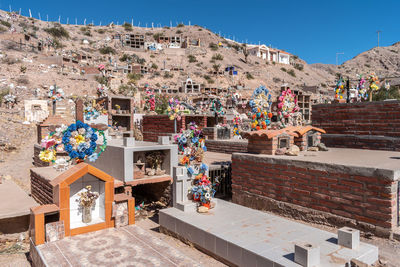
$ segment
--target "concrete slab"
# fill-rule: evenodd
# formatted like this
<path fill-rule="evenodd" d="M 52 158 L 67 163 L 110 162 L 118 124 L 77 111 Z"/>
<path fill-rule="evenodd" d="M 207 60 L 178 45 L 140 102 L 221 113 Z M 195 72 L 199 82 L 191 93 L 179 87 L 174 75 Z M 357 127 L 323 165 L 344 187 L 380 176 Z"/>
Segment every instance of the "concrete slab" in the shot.
<path fill-rule="evenodd" d="M 3 182 L 0 186 L 0 219 L 3 219 L 28 215 L 30 214 L 30 208 L 33 207 L 38 206 L 38 203 L 26 193 L 16 184 L 10 180 L 3 180 Z"/>
<path fill-rule="evenodd" d="M 294 262 L 294 244 L 308 242 L 320 246 L 321 256 L 321 266 L 343 266 L 354 258 L 372 265 L 378 258 L 378 248 L 369 244 L 361 243 L 359 249 L 353 250 L 337 245 L 337 235 L 316 228 L 282 218 L 274 215 L 251 209 L 218 199 L 216 207 L 207 214 L 200 214 L 196 212 L 184 212 L 174 208 L 165 209 L 160 211 L 159 217 L 160 226 L 190 241 L 196 245 L 238 266 L 301 266 Z"/>
<path fill-rule="evenodd" d="M 400 152 L 373 150 L 339 148 L 338 148 L 329 148 L 329 151 L 312 152 L 308 151 L 300 152 L 299 156 L 274 155 L 239 153 L 234 153 L 233 158 L 252 157 L 259 158 L 260 160 L 269 161 L 272 163 L 285 164 L 290 161 L 291 165 L 297 165 L 300 167 L 309 167 L 315 169 L 327 170 L 332 169 L 349 173 L 362 174 L 365 172 L 370 175 L 371 171 L 376 171 L 380 176 L 389 178 L 390 179 L 398 180 L 400 176 L 400 170 L 399 166 L 400 160 Z"/>
<path fill-rule="evenodd" d="M 162 241 L 148 232 L 137 226 L 132 225 L 120 228 L 111 228 L 86 234 L 78 235 L 61 240 L 36 246 L 41 259 L 45 266 L 160 266 L 165 267 L 188 266 L 200 266 L 191 259 Z"/>

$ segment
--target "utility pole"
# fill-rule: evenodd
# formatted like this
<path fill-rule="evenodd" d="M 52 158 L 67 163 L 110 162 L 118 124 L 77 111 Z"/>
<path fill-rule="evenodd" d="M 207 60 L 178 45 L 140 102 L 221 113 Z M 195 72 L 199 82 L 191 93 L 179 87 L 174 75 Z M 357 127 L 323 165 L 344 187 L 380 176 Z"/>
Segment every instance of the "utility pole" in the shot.
<path fill-rule="evenodd" d="M 381 30 L 379 30 L 375 33 L 377 33 L 377 39 L 378 43 L 377 47 L 379 47 L 380 37 Z"/>
<path fill-rule="evenodd" d="M 338 64 L 338 57 L 339 55 L 343 55 L 345 53 L 343 52 L 339 52 L 337 53 L 336 54 L 336 67 Z"/>

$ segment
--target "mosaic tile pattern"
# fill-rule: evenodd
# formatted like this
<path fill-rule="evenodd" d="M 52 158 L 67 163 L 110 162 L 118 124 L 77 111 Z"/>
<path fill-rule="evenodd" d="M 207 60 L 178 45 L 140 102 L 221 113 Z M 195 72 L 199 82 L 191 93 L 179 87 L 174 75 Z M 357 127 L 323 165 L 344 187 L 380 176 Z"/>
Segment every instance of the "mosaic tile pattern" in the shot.
<path fill-rule="evenodd" d="M 178 267 L 200 266 L 195 262 L 181 253 L 181 252 L 171 247 L 150 233 L 135 225 L 118 228 L 112 228 L 90 233 L 67 238 L 57 241 L 41 245 L 37 247 L 48 266 L 114 266 L 137 267 L 158 266 L 167 267 L 180 266 Z"/>

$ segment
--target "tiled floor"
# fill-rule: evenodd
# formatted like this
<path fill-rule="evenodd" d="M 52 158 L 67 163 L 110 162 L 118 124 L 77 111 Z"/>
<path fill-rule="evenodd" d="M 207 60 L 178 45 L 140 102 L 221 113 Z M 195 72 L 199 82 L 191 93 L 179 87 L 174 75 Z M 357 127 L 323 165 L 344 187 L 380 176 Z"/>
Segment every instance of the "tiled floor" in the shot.
<path fill-rule="evenodd" d="M 132 266 L 138 267 L 142 266 L 161 266 L 165 267 L 174 266 L 199 266 L 191 259 L 187 257 L 177 250 L 172 248 L 150 233 L 137 226 L 129 226 L 116 229 L 113 228 L 71 237 L 58 241 L 41 245 L 37 247 L 48 266 Z"/>

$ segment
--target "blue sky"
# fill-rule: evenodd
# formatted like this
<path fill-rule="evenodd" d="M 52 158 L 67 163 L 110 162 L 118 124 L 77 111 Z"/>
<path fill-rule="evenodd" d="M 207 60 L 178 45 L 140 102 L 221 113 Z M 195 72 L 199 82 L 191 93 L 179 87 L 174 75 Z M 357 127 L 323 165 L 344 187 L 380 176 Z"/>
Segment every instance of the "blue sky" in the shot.
<path fill-rule="evenodd" d="M 197 24 L 208 28 L 215 32 L 240 41 L 246 40 L 250 43 L 263 43 L 282 49 L 296 55 L 310 63 L 323 63 L 336 64 L 336 52 L 344 52 L 339 57 L 339 63 L 352 58 L 358 54 L 377 45 L 377 30 L 381 30 L 380 46 L 387 46 L 400 41 L 400 20 L 397 15 L 400 10 L 400 1 L 396 0 L 340 0 L 336 1 L 324 0 L 285 0 L 281 1 L 275 0 L 220 1 L 200 0 L 196 1 L 188 0 L 140 0 L 123 1 L 117 0 L 110 1 L 100 0 L 94 1 L 90 0 L 48 1 L 17 0 L 7 1 L 0 0 L 0 9 L 9 10 L 9 4 L 13 10 L 22 10 L 22 14 L 28 16 L 30 7 L 33 16 L 38 18 L 38 12 L 44 21 L 49 14 L 49 20 L 57 21 L 60 14 L 62 23 L 66 23 L 68 16 L 70 23 L 78 19 L 78 23 L 82 24 L 85 17 L 88 23 L 93 20 L 97 26 L 101 21 L 103 25 L 112 21 L 122 23 L 133 19 L 135 26 L 140 22 L 143 27 L 147 22 L 150 27 L 152 21 L 156 24 L 169 25 L 172 20 L 173 26 L 178 22 Z"/>

